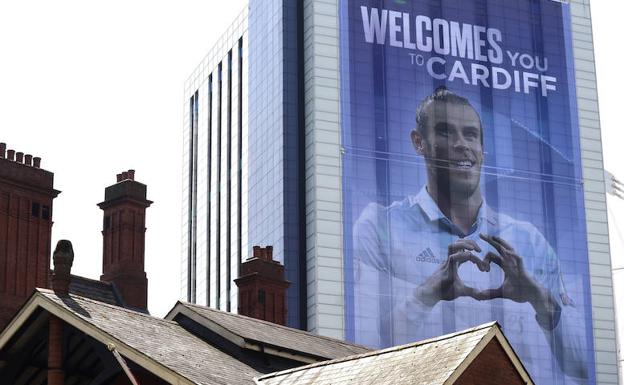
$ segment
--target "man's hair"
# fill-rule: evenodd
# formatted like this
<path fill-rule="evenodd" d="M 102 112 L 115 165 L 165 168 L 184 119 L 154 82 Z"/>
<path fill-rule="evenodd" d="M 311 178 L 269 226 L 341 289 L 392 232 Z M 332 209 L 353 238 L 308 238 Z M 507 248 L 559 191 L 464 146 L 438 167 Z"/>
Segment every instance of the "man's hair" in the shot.
<path fill-rule="evenodd" d="M 428 132 L 426 131 L 429 118 L 427 110 L 436 103 L 451 103 L 471 107 L 476 113 L 476 109 L 472 105 L 467 98 L 460 96 L 449 90 L 444 86 L 440 86 L 430 95 L 428 96 L 421 102 L 416 111 L 416 129 L 424 139 Z M 483 145 L 483 129 L 479 114 L 477 113 L 479 119 L 481 142 Z"/>

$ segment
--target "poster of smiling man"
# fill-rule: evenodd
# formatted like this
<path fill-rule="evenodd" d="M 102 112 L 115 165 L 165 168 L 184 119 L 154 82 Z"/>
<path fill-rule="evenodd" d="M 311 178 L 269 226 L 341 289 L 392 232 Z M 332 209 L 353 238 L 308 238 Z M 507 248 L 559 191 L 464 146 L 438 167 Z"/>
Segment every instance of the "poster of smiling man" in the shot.
<path fill-rule="evenodd" d="M 587 246 L 569 4 L 551 0 L 346 0 L 341 3 L 341 92 L 345 294 L 347 338 L 376 348 L 406 343 L 461 330 L 496 319 L 537 384 L 595 384 Z"/>

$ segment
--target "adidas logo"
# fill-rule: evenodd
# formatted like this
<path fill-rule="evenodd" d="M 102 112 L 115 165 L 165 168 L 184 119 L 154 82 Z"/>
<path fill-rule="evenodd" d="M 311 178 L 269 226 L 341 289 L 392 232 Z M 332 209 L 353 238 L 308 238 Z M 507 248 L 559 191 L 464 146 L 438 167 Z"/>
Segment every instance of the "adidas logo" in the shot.
<path fill-rule="evenodd" d="M 430 248 L 428 247 L 419 254 L 418 253 L 418 257 L 423 258 L 435 258 L 435 256 Z"/>
<path fill-rule="evenodd" d="M 437 258 L 436 257 L 432 250 L 428 247 L 420 253 L 415 257 L 416 262 L 423 262 L 430 263 L 441 264 L 445 261 L 443 261 Z"/>

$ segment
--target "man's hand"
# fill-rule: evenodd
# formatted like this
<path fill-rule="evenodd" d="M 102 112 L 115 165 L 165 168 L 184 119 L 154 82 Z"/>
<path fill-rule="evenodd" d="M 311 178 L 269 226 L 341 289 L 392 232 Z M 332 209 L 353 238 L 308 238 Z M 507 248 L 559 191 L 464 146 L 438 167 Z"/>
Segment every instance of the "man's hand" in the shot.
<path fill-rule="evenodd" d="M 491 262 L 496 263 L 504 271 L 505 275 L 504 281 L 500 287 L 495 289 L 488 289 L 476 293 L 474 297 L 480 300 L 487 300 L 497 298 L 505 298 L 521 303 L 528 302 L 532 305 L 536 312 L 536 317 L 539 323 L 544 327 L 550 329 L 554 328 L 558 321 L 561 309 L 547 289 L 543 287 L 529 276 L 524 269 L 523 260 L 507 242 L 499 237 L 480 234 L 481 239 L 487 242 L 495 248 L 499 254 L 489 252 L 484 259 L 486 266 L 486 271 L 489 271 L 489 266 Z"/>
<path fill-rule="evenodd" d="M 489 269 L 489 264 L 487 264 L 472 253 L 473 251 L 482 252 L 481 248 L 473 240 L 461 239 L 448 246 L 448 257 L 445 263 L 436 271 L 420 286 L 416 289 L 415 294 L 417 300 L 427 306 L 432 307 L 441 300 L 452 300 L 459 297 L 466 296 L 470 296 L 475 298 L 480 293 L 473 288 L 466 286 L 461 280 L 458 274 L 458 269 L 460 265 L 468 261 L 476 264 L 480 271 L 485 271 Z"/>

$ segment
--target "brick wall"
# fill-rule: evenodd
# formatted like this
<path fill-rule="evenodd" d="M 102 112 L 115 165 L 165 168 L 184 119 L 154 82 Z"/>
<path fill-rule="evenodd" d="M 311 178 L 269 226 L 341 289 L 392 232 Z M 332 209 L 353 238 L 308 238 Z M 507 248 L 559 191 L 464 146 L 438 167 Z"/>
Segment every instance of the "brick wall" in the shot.
<path fill-rule="evenodd" d="M 458 385 L 499 385 L 503 384 L 508 385 L 523 385 L 525 384 L 500 344 L 497 339 L 493 339 L 464 372 L 455 383 Z"/>
<path fill-rule="evenodd" d="M 35 167 L 32 163 L 21 161 L 17 158 L 5 157 L 4 144 L 0 143 L 0 330 L 2 330 L 15 313 L 24 303 L 36 287 L 48 287 L 48 282 L 51 248 L 52 212 L 52 202 L 59 192 L 53 189 L 53 174 L 45 170 Z"/>

